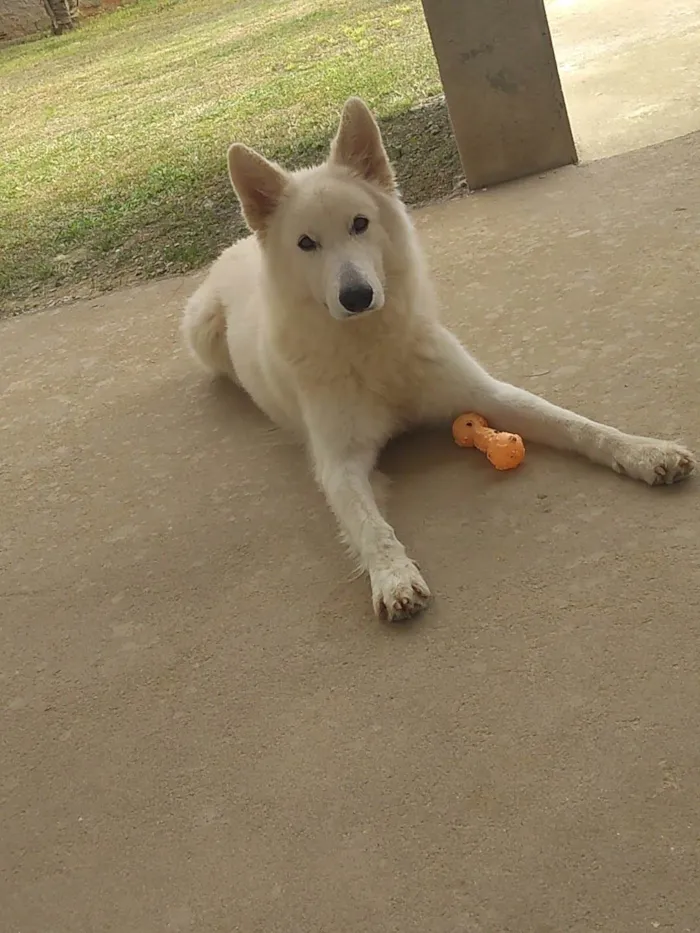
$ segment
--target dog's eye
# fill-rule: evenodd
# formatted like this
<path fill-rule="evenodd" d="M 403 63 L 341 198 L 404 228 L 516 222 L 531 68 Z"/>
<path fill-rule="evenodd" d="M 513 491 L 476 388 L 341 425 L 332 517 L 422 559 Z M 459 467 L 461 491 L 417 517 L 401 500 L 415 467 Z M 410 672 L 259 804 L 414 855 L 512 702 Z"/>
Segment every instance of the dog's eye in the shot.
<path fill-rule="evenodd" d="M 318 245 L 313 239 L 306 235 L 303 235 L 298 241 L 298 247 L 304 251 L 312 251 L 316 250 Z"/>
<path fill-rule="evenodd" d="M 369 219 L 361 215 L 359 215 L 354 218 L 352 225 L 352 232 L 356 234 L 360 234 L 365 232 L 369 225 Z"/>

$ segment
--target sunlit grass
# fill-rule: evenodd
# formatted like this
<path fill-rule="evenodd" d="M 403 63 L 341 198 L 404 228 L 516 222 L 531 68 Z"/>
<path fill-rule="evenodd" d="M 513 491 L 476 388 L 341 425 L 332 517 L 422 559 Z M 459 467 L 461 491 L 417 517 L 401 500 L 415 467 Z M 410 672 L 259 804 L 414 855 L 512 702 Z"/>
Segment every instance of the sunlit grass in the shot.
<path fill-rule="evenodd" d="M 52 287 L 89 283 L 104 288 L 123 278 L 189 269 L 204 263 L 243 229 L 225 174 L 225 150 L 232 139 L 242 140 L 292 166 L 316 159 L 324 148 L 345 97 L 361 94 L 386 122 L 389 144 L 409 199 L 422 200 L 450 189 L 459 170 L 443 110 L 433 108 L 428 118 L 405 116 L 410 106 L 439 92 L 440 85 L 419 2 L 415 0 L 142 0 L 117 12 L 90 20 L 77 32 L 0 50 L 0 297 L 8 306 Z"/>

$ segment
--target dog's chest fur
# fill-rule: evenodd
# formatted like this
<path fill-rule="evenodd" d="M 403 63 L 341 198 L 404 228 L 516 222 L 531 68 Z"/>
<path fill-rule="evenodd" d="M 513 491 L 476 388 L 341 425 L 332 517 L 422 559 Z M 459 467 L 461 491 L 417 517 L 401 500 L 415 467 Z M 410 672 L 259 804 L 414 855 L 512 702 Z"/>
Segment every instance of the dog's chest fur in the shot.
<path fill-rule="evenodd" d="M 275 345 L 300 393 L 314 396 L 322 392 L 334 396 L 345 406 L 352 406 L 353 402 L 363 407 L 383 408 L 401 420 L 409 419 L 416 408 L 427 367 L 432 363 L 434 344 L 432 333 L 438 323 L 412 313 L 410 309 L 387 304 L 380 312 L 362 319 L 341 323 L 320 317 L 315 326 L 299 327 L 288 324 L 277 328 L 274 339 Z"/>

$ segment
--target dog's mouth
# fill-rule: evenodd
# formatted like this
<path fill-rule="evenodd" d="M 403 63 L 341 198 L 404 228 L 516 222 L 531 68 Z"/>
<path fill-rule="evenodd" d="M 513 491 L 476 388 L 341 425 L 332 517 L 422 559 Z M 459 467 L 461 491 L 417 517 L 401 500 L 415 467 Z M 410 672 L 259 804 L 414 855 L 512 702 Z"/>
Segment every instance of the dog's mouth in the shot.
<path fill-rule="evenodd" d="M 363 319 L 381 309 L 372 304 L 368 307 L 351 311 L 338 302 L 331 305 L 325 303 L 326 308 L 331 316 L 338 321 L 346 321 L 354 319 Z"/>

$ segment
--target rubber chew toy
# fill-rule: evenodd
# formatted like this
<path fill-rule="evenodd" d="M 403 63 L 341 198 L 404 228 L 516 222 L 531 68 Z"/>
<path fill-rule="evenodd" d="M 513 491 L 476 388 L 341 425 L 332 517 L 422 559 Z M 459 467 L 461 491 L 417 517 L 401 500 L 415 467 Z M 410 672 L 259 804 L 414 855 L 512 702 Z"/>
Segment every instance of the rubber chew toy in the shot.
<path fill-rule="evenodd" d="M 455 442 L 462 447 L 475 447 L 486 455 L 491 464 L 498 470 L 503 471 L 515 468 L 523 461 L 525 454 L 525 448 L 521 437 L 517 434 L 495 431 L 488 426 L 486 419 L 475 413 L 471 412 L 459 416 L 453 423 L 452 431 Z"/>

